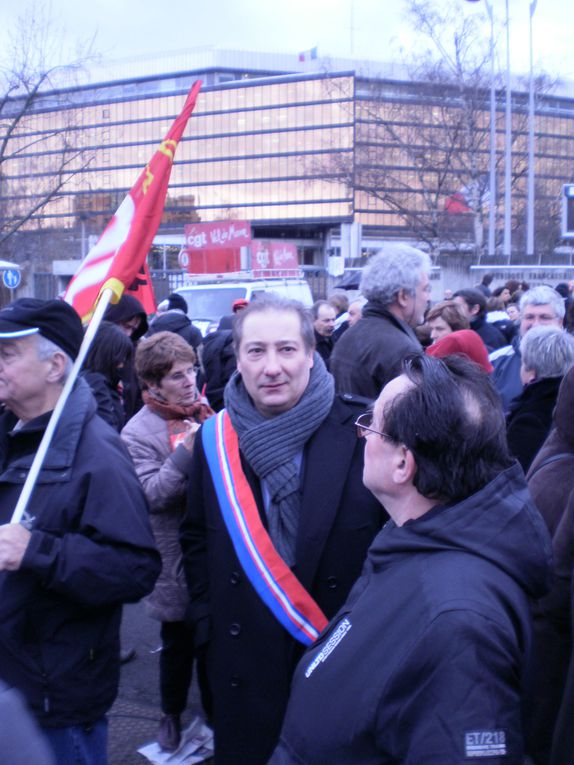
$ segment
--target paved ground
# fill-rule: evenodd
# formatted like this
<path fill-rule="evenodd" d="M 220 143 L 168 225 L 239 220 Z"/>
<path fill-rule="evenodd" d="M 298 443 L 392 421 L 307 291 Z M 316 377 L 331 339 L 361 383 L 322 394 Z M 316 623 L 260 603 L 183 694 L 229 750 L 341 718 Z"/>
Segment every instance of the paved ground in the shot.
<path fill-rule="evenodd" d="M 158 670 L 159 623 L 147 617 L 142 603 L 125 607 L 122 629 L 122 645 L 133 646 L 137 652 L 136 658 L 122 667 L 119 695 L 109 715 L 109 765 L 144 765 L 149 761 L 136 751 L 139 747 L 154 740 L 160 714 Z M 185 719 L 193 717 L 199 711 L 197 686 L 193 686 Z"/>

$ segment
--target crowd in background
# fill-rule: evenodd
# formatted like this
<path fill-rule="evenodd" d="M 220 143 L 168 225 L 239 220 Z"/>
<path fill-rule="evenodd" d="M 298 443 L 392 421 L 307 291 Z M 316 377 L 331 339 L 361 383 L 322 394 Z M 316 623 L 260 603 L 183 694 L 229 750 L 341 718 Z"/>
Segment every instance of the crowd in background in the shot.
<path fill-rule="evenodd" d="M 215 728 L 216 765 L 397 762 L 455 763 L 474 756 L 539 765 L 574 762 L 574 661 L 572 650 L 574 535 L 574 283 L 532 285 L 512 280 L 497 286 L 489 273 L 475 287 L 450 290 L 432 304 L 428 256 L 400 245 L 370 259 L 356 298 L 339 289 L 307 310 L 277 298 L 235 301 L 215 332 L 203 337 L 190 320 L 186 300 L 172 293 L 152 319 L 130 294 L 109 308 L 87 357 L 75 395 L 98 444 L 128 453 L 133 466 L 115 465 L 142 489 L 129 528 L 138 527 L 139 542 L 145 574 L 146 609 L 161 625 L 160 683 L 162 714 L 156 738 L 164 751 L 176 751 L 195 666 L 206 721 Z M 463 600 L 475 592 L 480 624 L 468 642 L 462 710 L 472 696 L 468 726 L 453 706 L 461 690 L 459 677 L 445 674 L 444 686 L 418 697 L 413 689 L 436 657 L 419 646 L 400 668 L 385 622 L 369 623 L 382 597 L 388 605 L 387 619 L 407 635 L 427 619 L 429 634 L 449 657 L 449 630 L 458 635 L 477 616 L 466 602 L 464 624 L 433 632 L 446 607 L 412 587 L 426 576 L 437 590 Z M 302 584 L 312 597 L 308 630 L 336 629 L 307 654 L 261 594 L 224 504 L 237 485 L 256 539 L 268 535 L 277 556 L 270 568 L 288 579 L 287 591 Z M 0 398 L 11 417 L 2 428 L 0 497 L 13 495 L 11 471 L 38 446 L 35 438 L 13 451 L 31 423 L 43 433 L 46 405 L 22 415 L 18 395 L 3 394 L 3 343 L 23 342 L 29 333 L 46 334 L 73 359 L 78 349 L 58 333 L 39 304 L 20 306 L 15 319 L 6 308 L 0 311 Z M 52 707 L 29 678 L 30 669 L 4 671 L 0 662 L 0 678 L 21 692 L 62 764 L 72 762 L 54 731 L 83 728 L 87 755 L 77 763 L 104 763 L 102 731 L 96 745 L 91 730 L 113 698 L 113 681 L 94 721 L 87 710 L 77 715 L 68 681 L 50 692 L 70 695 Z M 53 608 L 77 593 L 51 540 L 53 519 L 37 542 L 33 525 L 16 563 L 0 561 L 3 592 L 39 578 Z M 118 593 L 104 604 L 88 600 L 69 615 L 86 644 L 82 662 L 95 651 L 86 613 L 106 607 L 115 626 L 107 665 L 86 675 L 93 684 L 118 671 L 111 653 L 119 651 L 117 605 L 145 594 L 117 586 Z M 58 542 L 73 532 L 107 548 L 132 544 L 131 539 L 107 540 L 108 529 L 83 519 L 84 505 L 97 500 L 78 485 L 78 516 L 59 521 Z M 344 639 L 353 618 L 353 638 L 364 654 L 329 682 L 316 668 L 328 659 Z M 442 505 L 468 519 L 482 513 L 477 497 L 494 512 L 477 525 L 442 528 Z M 426 569 L 419 555 L 455 550 L 456 568 Z M 389 592 L 397 551 L 410 551 L 411 579 L 399 576 Z M 41 632 L 40 647 L 57 639 L 31 618 L 19 636 L 27 644 L 29 630 Z M 423 713 L 436 704 L 450 718 L 430 726 Z M 462 731 L 466 737 L 460 756 L 444 742 Z M 0 649 L 14 651 L 14 636 L 5 624 Z M 111 429 L 101 435 L 92 419 L 96 411 Z M 490 608 L 494 638 L 480 620 Z M 373 466 L 392 466 L 384 484 Z M 230 485 L 217 463 L 227 454 Z M 335 686 L 349 682 L 342 699 L 334 700 Z M 439 475 L 443 489 L 420 484 Z M 554 578 L 549 584 L 549 547 L 552 543 Z M 385 687 L 376 678 L 380 663 L 385 664 Z M 421 507 L 418 514 L 402 515 L 405 505 Z M 50 763 L 51 753 L 41 751 L 35 762 Z M 152 533 L 162 567 L 149 548 Z M 425 421 L 408 427 L 413 411 Z M 502 549 L 489 537 L 512 540 Z M 365 439 L 355 441 L 354 421 Z M 322 703 L 332 711 L 317 719 Z M 446 490 L 448 470 L 457 477 Z M 372 759 L 376 751 L 388 753 L 387 759 Z M 484 457 L 483 472 L 470 474 Z M 37 560 L 27 563 L 33 543 Z M 445 725 L 445 739 L 433 728 Z M 491 580 L 493 567 L 505 572 Z M 367 555 L 368 565 L 354 588 Z"/>
<path fill-rule="evenodd" d="M 502 398 L 506 419 L 508 446 L 526 473 L 534 461 L 539 466 L 531 474 L 537 488 L 535 498 L 551 509 L 543 513 L 554 535 L 574 482 L 569 475 L 570 460 L 565 461 L 565 470 L 560 472 L 560 503 L 539 500 L 540 493 L 547 494 L 547 485 L 541 484 L 540 459 L 536 459 L 554 424 L 553 433 L 570 430 L 565 426 L 566 417 L 556 405 L 560 389 L 563 401 L 568 401 L 574 377 L 567 374 L 574 361 L 574 282 L 534 286 L 514 280 L 493 286 L 493 276 L 487 273 L 476 287 L 445 292 L 444 299 L 431 303 L 424 292 L 424 316 L 414 316 L 414 338 L 401 338 L 397 364 L 419 344 L 427 354 L 440 358 L 454 354 L 463 355 L 479 365 L 489 376 Z M 560 651 L 549 654 L 556 657 L 551 675 L 560 681 L 550 682 L 545 673 L 539 673 L 537 681 L 551 698 L 548 704 L 533 705 L 532 752 L 540 757 L 537 762 L 549 761 L 552 730 L 560 709 L 561 691 L 565 687 L 570 656 L 568 585 L 572 569 L 567 563 L 560 586 L 562 598 L 558 614 L 551 610 L 556 608 L 556 597 L 551 593 L 536 613 L 537 635 L 543 650 L 549 650 L 543 639 L 560 643 Z M 198 382 L 215 411 L 223 409 L 223 391 L 235 368 L 236 363 L 231 330 L 234 316 L 247 305 L 240 300 L 221 322 L 221 328 L 204 339 L 200 354 L 203 359 Z M 350 300 L 344 291 L 336 290 L 326 299 L 318 300 L 311 309 L 316 350 L 329 368 L 334 349 L 345 333 L 359 322 L 369 298 L 362 293 Z M 385 377 L 375 381 L 364 378 L 358 385 L 348 384 L 339 364 L 352 366 L 356 376 L 365 375 L 365 365 L 359 360 L 360 342 L 357 334 L 345 354 L 344 362 L 335 360 L 334 375 L 340 389 L 372 400 L 385 383 Z M 152 321 L 152 330 L 166 321 L 165 317 L 177 315 L 179 325 L 172 328 L 186 333 L 192 325 L 186 318 L 187 306 L 173 294 L 165 304 L 169 311 Z M 567 519 L 560 528 L 559 540 L 568 539 Z M 562 633 L 555 635 L 547 623 L 560 624 Z M 545 708 L 542 724 L 537 721 L 539 707 Z M 560 471 L 560 456 L 557 463 L 546 469 Z M 389 351 L 388 341 L 377 339 Z M 536 315 L 530 317 L 529 305 Z"/>

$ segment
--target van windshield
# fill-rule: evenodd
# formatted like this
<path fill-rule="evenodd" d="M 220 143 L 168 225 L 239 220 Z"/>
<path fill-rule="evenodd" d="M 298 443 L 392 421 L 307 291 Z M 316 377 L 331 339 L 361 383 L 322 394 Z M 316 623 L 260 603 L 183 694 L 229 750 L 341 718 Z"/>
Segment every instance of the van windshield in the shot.
<path fill-rule="evenodd" d="M 203 318 L 215 320 L 232 313 L 232 305 L 235 300 L 242 298 L 246 298 L 247 291 L 245 287 L 237 286 L 221 288 L 206 287 L 204 288 L 199 288 L 191 290 L 183 290 L 179 292 L 186 299 L 188 306 L 188 315 L 191 319 L 196 318 Z"/>

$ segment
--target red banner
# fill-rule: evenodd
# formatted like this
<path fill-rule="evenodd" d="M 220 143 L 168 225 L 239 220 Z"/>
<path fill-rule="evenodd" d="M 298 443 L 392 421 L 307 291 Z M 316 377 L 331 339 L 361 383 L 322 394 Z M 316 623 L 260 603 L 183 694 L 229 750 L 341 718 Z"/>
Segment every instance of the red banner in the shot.
<path fill-rule="evenodd" d="M 189 273 L 194 274 L 218 274 L 236 272 L 241 270 L 241 254 L 239 249 L 229 248 L 221 249 L 199 250 L 197 251 L 183 250 L 178 259 L 180 266 Z"/>
<path fill-rule="evenodd" d="M 273 276 L 293 276 L 299 269 L 297 248 L 295 244 L 276 241 L 254 240 L 251 249 L 251 262 L 253 275 L 258 277 Z"/>
<path fill-rule="evenodd" d="M 188 251 L 235 248 L 251 245 L 251 224 L 247 221 L 233 220 L 235 221 L 223 221 L 186 225 L 184 229 L 185 235 L 185 246 Z"/>

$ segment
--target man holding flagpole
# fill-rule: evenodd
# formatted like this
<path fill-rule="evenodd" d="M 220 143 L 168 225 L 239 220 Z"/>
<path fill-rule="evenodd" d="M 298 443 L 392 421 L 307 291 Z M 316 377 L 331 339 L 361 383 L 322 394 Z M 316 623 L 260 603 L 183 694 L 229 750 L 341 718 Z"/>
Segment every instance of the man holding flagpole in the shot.
<path fill-rule="evenodd" d="M 237 315 L 233 328 L 238 370 L 225 388 L 225 409 L 203 424 L 196 439 L 189 478 L 188 510 L 180 533 L 190 599 L 189 618 L 194 627 L 197 649 L 205 649 L 214 707 L 215 761 L 219 765 L 265 765 L 276 744 L 286 705 L 293 669 L 305 646 L 310 645 L 344 601 L 361 568 L 370 543 L 386 516 L 381 505 L 366 493 L 361 481 L 363 454 L 353 424 L 365 405 L 334 394 L 334 381 L 314 347 L 315 341 L 311 318 L 301 304 L 271 294 L 260 297 Z"/>
<path fill-rule="evenodd" d="M 20 691 L 34 713 L 60 765 L 105 765 L 107 761 L 107 725 L 105 715 L 116 697 L 119 675 L 119 632 L 122 602 L 134 602 L 151 592 L 161 567 L 149 525 L 147 504 L 130 459 L 118 435 L 96 415 L 96 403 L 86 382 L 78 378 L 66 403 L 32 493 L 25 523 L 10 523 L 10 518 L 51 414 L 60 396 L 84 337 L 81 322 L 73 308 L 63 301 L 21 298 L 0 311 L 0 401 L 5 408 L 0 421 L 0 678 Z"/>

